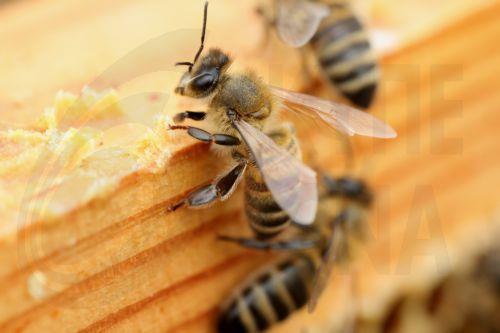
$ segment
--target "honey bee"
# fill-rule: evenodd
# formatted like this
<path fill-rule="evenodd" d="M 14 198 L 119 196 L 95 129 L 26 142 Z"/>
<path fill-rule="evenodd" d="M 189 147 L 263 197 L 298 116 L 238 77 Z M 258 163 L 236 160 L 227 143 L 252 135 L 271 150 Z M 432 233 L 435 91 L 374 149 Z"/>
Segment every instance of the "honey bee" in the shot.
<path fill-rule="evenodd" d="M 262 7 L 258 12 L 264 16 L 269 26 L 274 26 L 280 39 L 290 46 L 297 48 L 309 45 L 317 60 L 322 73 L 335 88 L 346 98 L 358 107 L 367 108 L 371 105 L 375 95 L 380 74 L 379 67 L 370 43 L 368 35 L 362 23 L 357 17 L 349 4 L 350 0 L 275 0 L 275 14 L 273 19 Z"/>
<path fill-rule="evenodd" d="M 347 106 L 310 96 L 268 86 L 252 72 L 237 74 L 229 74 L 228 70 L 232 60 L 226 53 L 216 48 L 210 49 L 206 55 L 201 56 L 204 47 L 208 2 L 205 3 L 201 46 L 197 52 L 193 62 L 181 62 L 176 65 L 189 66 L 175 90 L 177 94 L 194 98 L 208 98 L 208 112 L 187 111 L 177 114 L 173 119 L 178 123 L 188 119 L 199 121 L 208 118 L 218 129 L 221 133 L 213 134 L 197 127 L 181 125 L 170 125 L 171 130 L 185 130 L 192 137 L 201 141 L 229 147 L 235 166 L 212 183 L 204 186 L 190 193 L 186 199 L 171 207 L 172 210 L 185 205 L 193 208 L 203 207 L 217 200 L 227 200 L 245 174 L 245 209 L 250 225 L 258 239 L 268 239 L 275 236 L 293 222 L 300 225 L 310 225 L 314 220 L 317 208 L 317 190 L 316 173 L 300 161 L 301 156 L 294 130 L 292 125 L 281 121 L 275 117 L 281 101 L 287 110 L 318 118 L 330 126 L 350 135 L 358 134 L 384 138 L 396 137 L 394 130 L 384 123 L 370 115 Z"/>
<path fill-rule="evenodd" d="M 309 228 L 302 229 L 297 237 L 288 241 L 260 246 L 233 238 L 222 237 L 222 239 L 239 242 L 243 246 L 264 249 L 280 249 L 297 250 L 290 253 L 280 260 L 258 271 L 252 278 L 241 285 L 222 307 L 218 322 L 218 333 L 246 333 L 263 331 L 284 320 L 307 304 L 310 312 L 314 310 L 318 299 L 326 285 L 334 263 L 349 260 L 352 241 L 364 239 L 365 215 L 372 200 L 371 189 L 361 180 L 347 177 L 335 178 L 324 176 L 318 213 L 315 223 Z M 303 247 L 304 242 L 309 242 L 310 249 Z"/>

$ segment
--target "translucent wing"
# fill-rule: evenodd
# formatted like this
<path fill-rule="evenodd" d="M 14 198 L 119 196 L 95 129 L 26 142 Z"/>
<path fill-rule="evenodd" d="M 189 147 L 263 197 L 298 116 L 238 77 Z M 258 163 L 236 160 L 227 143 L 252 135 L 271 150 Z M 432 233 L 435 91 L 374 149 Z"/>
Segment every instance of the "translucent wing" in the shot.
<path fill-rule="evenodd" d="M 332 236 L 328 245 L 328 249 L 323 256 L 320 266 L 317 271 L 313 285 L 313 289 L 308 304 L 308 311 L 309 313 L 313 312 L 317 304 L 319 298 L 328 283 L 333 267 L 333 266 L 341 254 L 342 250 L 344 249 L 346 238 L 345 230 L 343 230 L 341 223 L 335 223 L 332 228 Z"/>
<path fill-rule="evenodd" d="M 396 132 L 388 125 L 368 113 L 356 109 L 349 106 L 309 95 L 294 92 L 280 88 L 274 87 L 269 87 L 273 94 L 282 100 L 286 109 L 299 113 L 318 117 L 332 127 L 351 136 L 355 134 L 380 138 L 393 138 L 397 136 Z"/>
<path fill-rule="evenodd" d="M 266 135 L 243 120 L 235 120 L 234 124 L 249 148 L 263 176 L 265 182 L 279 206 L 286 212 L 294 222 L 305 225 L 311 224 L 314 220 L 317 207 L 317 192 L 316 173 L 300 161 L 278 146 Z"/>
<path fill-rule="evenodd" d="M 277 4 L 276 26 L 279 37 L 286 43 L 294 47 L 300 47 L 306 44 L 314 35 L 317 30 L 322 19 L 329 14 L 330 10 L 327 5 L 307 0 L 279 0 Z"/>

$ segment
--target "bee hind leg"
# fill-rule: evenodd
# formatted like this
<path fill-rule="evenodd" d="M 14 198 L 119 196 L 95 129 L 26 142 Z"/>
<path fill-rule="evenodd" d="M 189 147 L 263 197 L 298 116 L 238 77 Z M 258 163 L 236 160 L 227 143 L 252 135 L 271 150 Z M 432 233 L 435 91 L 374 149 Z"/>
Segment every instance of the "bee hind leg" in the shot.
<path fill-rule="evenodd" d="M 246 162 L 241 162 L 224 175 L 213 182 L 197 189 L 192 192 L 183 200 L 169 207 L 167 211 L 174 211 L 181 207 L 186 206 L 193 208 L 202 208 L 207 206 L 217 200 L 224 201 L 232 194 L 241 180 L 247 164 Z"/>
<path fill-rule="evenodd" d="M 236 243 L 243 247 L 261 250 L 303 250 L 312 248 L 317 245 L 317 241 L 310 239 L 302 238 L 304 239 L 294 239 L 283 241 L 264 241 L 253 238 L 235 237 L 227 236 L 223 235 L 219 235 L 217 239 L 224 241 Z"/>

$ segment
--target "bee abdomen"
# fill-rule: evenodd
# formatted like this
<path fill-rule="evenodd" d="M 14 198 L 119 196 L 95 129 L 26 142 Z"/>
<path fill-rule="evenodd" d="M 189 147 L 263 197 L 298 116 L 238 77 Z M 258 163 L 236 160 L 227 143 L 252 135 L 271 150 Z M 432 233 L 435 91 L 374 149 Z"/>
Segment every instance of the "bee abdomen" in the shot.
<path fill-rule="evenodd" d="M 285 261 L 272 267 L 254 280 L 230 301 L 230 305 L 220 314 L 218 325 L 218 333 L 224 333 L 228 332 L 235 333 L 246 333 L 264 331 L 276 323 L 284 320 L 292 313 L 305 305 L 309 298 L 315 270 L 314 262 L 308 256 L 300 256 Z"/>
<path fill-rule="evenodd" d="M 246 176 L 245 201 L 245 211 L 249 221 L 250 226 L 254 231 L 259 239 L 263 239 L 270 238 L 276 235 L 290 225 L 291 221 L 288 215 L 275 201 L 271 193 L 265 184 L 262 179 L 257 180 L 251 176 Z"/>
<path fill-rule="evenodd" d="M 360 107 L 367 108 L 371 103 L 375 94 L 379 75 L 379 68 L 372 50 L 369 39 L 361 23 L 352 13 L 348 7 L 343 7 L 341 15 L 332 13 L 331 17 L 327 18 L 323 23 L 311 42 L 315 50 L 319 60 L 320 66 L 332 84 L 347 98 L 353 103 Z"/>
<path fill-rule="evenodd" d="M 272 194 L 266 184 L 259 168 L 255 165 L 249 165 L 245 177 L 246 181 L 245 186 L 245 211 L 251 227 L 259 239 L 266 239 L 274 237 L 290 225 L 291 220 L 287 213 L 277 204 Z M 291 155 L 299 159 L 301 155 L 300 149 L 295 136 L 295 130 L 292 124 L 286 123 L 274 128 L 266 133 L 277 145 L 285 150 Z M 287 183 L 287 175 L 283 175 L 282 182 Z M 291 192 L 289 193 L 280 193 L 284 196 L 289 195 L 291 196 L 295 194 Z"/>

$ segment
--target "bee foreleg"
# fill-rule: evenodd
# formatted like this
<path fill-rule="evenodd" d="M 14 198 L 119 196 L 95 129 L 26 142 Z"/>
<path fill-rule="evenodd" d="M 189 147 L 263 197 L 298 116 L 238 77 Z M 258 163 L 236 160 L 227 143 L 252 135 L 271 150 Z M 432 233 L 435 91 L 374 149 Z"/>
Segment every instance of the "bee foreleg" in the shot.
<path fill-rule="evenodd" d="M 220 240 L 237 243 L 241 246 L 254 249 L 263 250 L 300 250 L 309 249 L 317 246 L 317 241 L 312 239 L 293 239 L 285 241 L 264 241 L 252 238 L 234 237 L 222 235 L 219 235 L 218 238 Z"/>
<path fill-rule="evenodd" d="M 196 121 L 200 121 L 204 120 L 206 116 L 206 112 L 198 111 L 185 111 L 183 112 L 177 113 L 173 118 L 175 123 L 182 123 L 184 120 L 189 119 Z"/>
<path fill-rule="evenodd" d="M 241 180 L 247 164 L 246 162 L 241 162 L 230 170 L 229 172 L 216 180 L 214 182 L 197 189 L 189 194 L 187 198 L 169 208 L 171 212 L 185 205 L 191 208 L 200 208 L 208 205 L 218 199 L 222 201 L 226 200 L 234 191 Z"/>
<path fill-rule="evenodd" d="M 169 126 L 171 130 L 186 130 L 189 135 L 194 138 L 201 141 L 205 142 L 214 143 L 219 145 L 230 146 L 235 146 L 241 144 L 240 139 L 234 136 L 229 135 L 225 134 L 212 134 L 202 129 L 195 127 L 178 125 Z"/>

